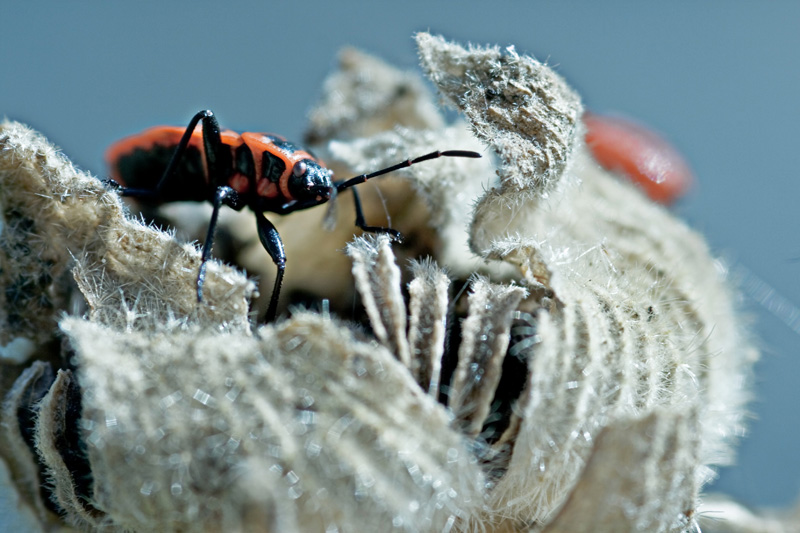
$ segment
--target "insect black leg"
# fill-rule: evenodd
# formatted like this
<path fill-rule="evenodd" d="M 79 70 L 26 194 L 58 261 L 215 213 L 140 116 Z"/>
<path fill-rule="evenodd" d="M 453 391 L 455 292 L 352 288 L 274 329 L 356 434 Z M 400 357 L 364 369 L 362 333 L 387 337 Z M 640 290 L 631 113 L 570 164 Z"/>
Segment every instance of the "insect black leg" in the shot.
<path fill-rule="evenodd" d="M 216 189 L 212 202 L 213 206 L 212 216 L 210 221 L 206 238 L 203 247 L 200 266 L 196 283 L 197 299 L 198 303 L 202 301 L 202 290 L 205 278 L 206 268 L 207 262 L 211 255 L 217 222 L 220 209 L 223 204 L 236 208 L 239 202 L 237 193 L 231 187 L 223 186 Z"/>
<path fill-rule="evenodd" d="M 265 322 L 273 322 L 276 316 L 278 302 L 285 270 L 286 258 L 283 243 L 274 225 L 265 217 L 263 213 L 256 213 L 256 218 L 259 238 L 263 246 L 269 254 L 277 268 L 275 283 L 267 312 L 265 318 Z"/>
<path fill-rule="evenodd" d="M 219 124 L 211 110 L 203 110 L 194 115 L 190 121 L 155 189 L 139 189 L 123 187 L 119 190 L 121 197 L 153 197 L 158 198 L 160 192 L 173 176 L 187 148 L 197 124 L 202 121 L 205 159 L 210 184 L 220 184 L 219 175 L 220 170 L 218 160 L 222 144 Z"/>
<path fill-rule="evenodd" d="M 351 191 L 353 195 L 354 204 L 356 215 L 355 225 L 364 231 L 376 233 L 385 233 L 391 236 L 392 240 L 398 242 L 402 242 L 402 236 L 400 232 L 390 228 L 367 225 L 364 217 L 359 195 L 356 189 L 352 187 Z"/>
<path fill-rule="evenodd" d="M 202 120 L 202 126 L 206 164 L 210 183 L 215 184 L 220 182 L 215 179 L 220 174 L 217 162 L 222 143 L 219 124 L 211 110 L 204 110 L 197 113 L 190 121 L 162 177 L 155 190 L 161 190 L 175 172 L 187 148 L 197 124 Z"/>

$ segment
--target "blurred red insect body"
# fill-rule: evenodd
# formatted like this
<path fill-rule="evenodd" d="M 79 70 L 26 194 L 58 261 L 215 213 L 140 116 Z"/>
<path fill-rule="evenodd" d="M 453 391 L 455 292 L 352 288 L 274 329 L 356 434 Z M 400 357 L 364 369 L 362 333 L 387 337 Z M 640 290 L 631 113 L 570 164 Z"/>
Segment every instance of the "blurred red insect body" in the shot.
<path fill-rule="evenodd" d="M 654 201 L 669 205 L 685 194 L 693 182 L 693 176 L 686 161 L 674 147 L 656 133 L 640 125 L 625 119 L 586 113 L 583 118 L 587 130 L 585 138 L 587 144 L 598 163 L 608 170 L 621 174 L 639 187 Z"/>

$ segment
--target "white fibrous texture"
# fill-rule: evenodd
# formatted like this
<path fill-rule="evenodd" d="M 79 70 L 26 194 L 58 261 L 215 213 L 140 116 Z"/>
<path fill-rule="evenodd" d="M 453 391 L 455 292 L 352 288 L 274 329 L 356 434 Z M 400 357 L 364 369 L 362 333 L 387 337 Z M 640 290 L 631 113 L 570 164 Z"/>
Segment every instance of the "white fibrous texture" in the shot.
<path fill-rule="evenodd" d="M 166 234 L 126 218 L 120 199 L 97 180 L 77 171 L 43 139 L 17 123 L 5 123 L 0 131 L 1 284 L 0 339 L 2 343 L 0 453 L 16 490 L 45 528 L 65 523 L 82 530 L 112 531 L 421 532 L 675 532 L 695 529 L 700 490 L 717 465 L 732 461 L 732 444 L 743 433 L 750 367 L 757 356 L 725 282 L 726 273 L 697 234 L 626 182 L 600 168 L 584 146 L 581 99 L 551 67 L 509 49 L 464 47 L 424 33 L 416 36 L 423 68 L 443 96 L 466 118 L 447 126 L 420 78 L 348 49 L 312 112 L 307 138 L 341 176 L 371 170 L 437 150 L 476 150 L 483 159 L 440 157 L 363 186 L 387 200 L 366 211 L 368 223 L 385 215 L 406 240 L 395 244 L 385 235 L 352 238 L 343 255 L 337 244 L 353 219 L 343 192 L 334 238 L 322 231 L 323 207 L 297 225 L 276 223 L 288 247 L 287 288 L 281 305 L 285 318 L 254 329 L 247 320 L 254 285 L 234 269 L 212 262 L 202 304 L 195 299 L 198 251 Z M 329 301 L 320 313 L 286 307 L 295 291 Z M 231 257 L 249 267 L 252 248 Z M 327 272 L 328 257 L 339 266 Z"/>
<path fill-rule="evenodd" d="M 92 422 L 86 436 L 95 482 L 95 507 L 110 510 L 116 525 L 139 531 L 158 531 L 167 524 L 180 531 L 345 531 L 362 522 L 384 530 L 393 522 L 401 530 L 428 524 L 432 530 L 442 530 L 449 522 L 466 519 L 480 502 L 482 474 L 458 434 L 448 427 L 449 416 L 439 404 L 415 389 L 408 373 L 389 351 L 355 339 L 345 327 L 316 315 L 298 315 L 278 326 L 262 328 L 254 338 L 194 330 L 162 336 L 157 344 L 146 334 L 130 334 L 120 338 L 115 331 L 74 319 L 61 324 L 82 356 L 85 419 Z"/>
<path fill-rule="evenodd" d="M 608 470 L 641 477 L 636 485 L 622 484 L 617 492 L 606 490 L 610 482 L 598 476 L 592 490 L 605 501 L 596 502 L 582 530 L 595 530 L 604 518 L 632 516 L 630 530 L 650 531 L 680 529 L 690 523 L 699 486 L 710 477 L 709 465 L 730 462 L 732 439 L 743 431 L 746 376 L 757 355 L 735 313 L 724 275 L 701 238 L 678 220 L 625 183 L 601 170 L 589 156 L 580 137 L 570 137 L 573 113 L 580 113 L 580 103 L 557 76 L 530 58 L 520 58 L 511 51 L 505 63 L 495 50 L 468 50 L 424 34 L 419 36 L 420 54 L 429 71 L 445 70 L 441 87 L 449 96 L 457 85 L 470 95 L 497 87 L 528 86 L 524 102 L 461 98 L 457 103 L 482 129 L 481 136 L 501 157 L 500 185 L 478 202 L 471 228 L 473 252 L 517 264 L 533 295 L 521 306 L 535 317 L 537 343 L 526 352 L 530 379 L 515 409 L 523 419 L 508 470 L 491 493 L 494 507 L 514 520 L 545 521 L 560 509 L 552 530 L 574 531 L 581 530 L 572 511 L 588 507 L 578 494 L 592 493 L 587 480 L 573 489 L 582 475 L 593 471 L 603 443 L 619 438 L 617 426 L 628 426 L 627 436 L 642 452 L 615 456 L 623 462 Z M 545 148 L 545 159 L 553 161 L 553 183 L 542 181 L 517 162 L 527 143 Z M 512 108 L 514 121 L 496 121 L 496 106 Z M 520 72 L 538 80 L 519 82 Z M 534 190 L 518 195 L 518 186 Z"/>
<path fill-rule="evenodd" d="M 448 42 L 440 37 L 420 32 L 417 37 L 421 62 L 426 73 L 444 96 L 462 111 L 470 122 L 471 128 L 479 139 L 496 150 L 505 164 L 499 170 L 503 188 L 512 187 L 519 196 L 530 194 L 541 195 L 549 189 L 550 183 L 559 179 L 569 161 L 572 150 L 578 143 L 581 128 L 580 119 L 583 110 L 578 96 L 559 75 L 545 65 L 531 58 L 518 55 L 512 46 L 503 51 L 496 47 L 470 47 L 466 49 L 457 44 Z"/>

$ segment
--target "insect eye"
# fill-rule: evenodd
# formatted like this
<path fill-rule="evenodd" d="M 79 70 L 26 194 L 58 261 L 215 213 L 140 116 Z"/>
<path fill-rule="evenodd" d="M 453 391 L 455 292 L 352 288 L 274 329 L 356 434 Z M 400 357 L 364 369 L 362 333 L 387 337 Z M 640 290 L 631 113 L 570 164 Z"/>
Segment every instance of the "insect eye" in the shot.
<path fill-rule="evenodd" d="M 296 177 L 301 177 L 305 174 L 307 170 L 307 166 L 305 162 L 303 161 L 298 161 L 293 167 L 293 175 Z"/>

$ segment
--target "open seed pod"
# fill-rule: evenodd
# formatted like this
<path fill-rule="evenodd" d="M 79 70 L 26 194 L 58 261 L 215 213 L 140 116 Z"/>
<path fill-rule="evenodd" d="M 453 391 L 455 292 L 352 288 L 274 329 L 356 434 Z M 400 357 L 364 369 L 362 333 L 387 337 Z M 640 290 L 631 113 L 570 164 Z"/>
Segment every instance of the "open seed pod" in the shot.
<path fill-rule="evenodd" d="M 742 434 L 749 369 L 757 355 L 734 308 L 724 271 L 696 233 L 627 183 L 601 169 L 583 145 L 580 98 L 551 68 L 510 49 L 463 47 L 427 34 L 417 36 L 423 68 L 440 91 L 469 121 L 447 126 L 418 80 L 359 53 L 348 52 L 315 111 L 308 136 L 335 166 L 354 169 L 374 168 L 438 148 L 486 149 L 482 160 L 442 159 L 409 168 L 387 209 L 410 245 L 396 246 L 385 237 L 358 238 L 346 247 L 351 267 L 325 270 L 326 289 L 338 295 L 328 309 L 353 308 L 350 286 L 357 291 L 363 311 L 339 316 L 297 310 L 273 324 L 251 328 L 246 315 L 254 285 L 233 269 L 214 263 L 209 269 L 206 303 L 197 305 L 193 290 L 200 254 L 170 236 L 125 218 L 119 199 L 96 180 L 77 171 L 43 139 L 17 123 L 5 123 L 0 131 L 1 280 L 4 401 L 0 451 L 16 489 L 43 529 L 63 524 L 85 530 L 134 531 L 681 531 L 695 528 L 699 491 L 715 465 L 730 462 L 734 436 Z M 324 264 L 325 253 L 336 254 L 338 235 L 322 247 L 319 212 L 295 226 L 309 229 L 309 239 L 291 238 L 276 224 L 287 243 L 288 264 Z M 300 271 L 291 285 L 311 287 L 320 273 Z M 400 128 L 388 130 L 383 116 L 406 117 Z M 246 250 L 233 256 L 245 265 Z"/>

